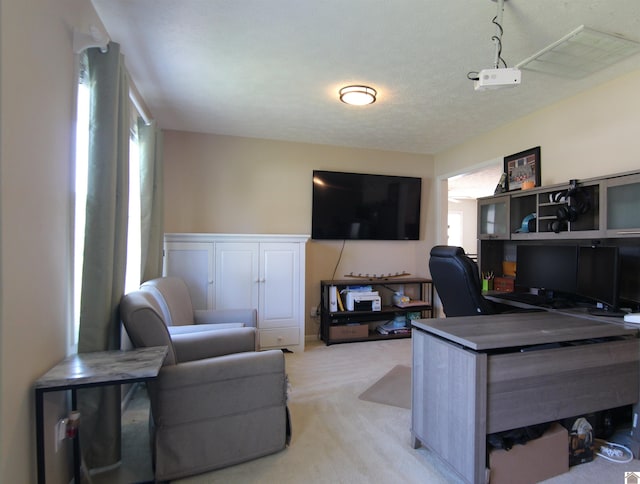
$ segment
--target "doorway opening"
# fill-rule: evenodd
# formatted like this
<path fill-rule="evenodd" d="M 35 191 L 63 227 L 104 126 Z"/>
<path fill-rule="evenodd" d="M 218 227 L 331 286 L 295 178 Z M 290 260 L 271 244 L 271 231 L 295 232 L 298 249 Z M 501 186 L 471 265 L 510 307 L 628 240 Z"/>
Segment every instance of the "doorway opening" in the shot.
<path fill-rule="evenodd" d="M 477 240 L 477 198 L 493 195 L 503 171 L 502 159 L 497 159 L 469 171 L 446 178 L 447 186 L 447 244 L 462 247 L 472 258 L 476 256 L 478 251 Z"/>

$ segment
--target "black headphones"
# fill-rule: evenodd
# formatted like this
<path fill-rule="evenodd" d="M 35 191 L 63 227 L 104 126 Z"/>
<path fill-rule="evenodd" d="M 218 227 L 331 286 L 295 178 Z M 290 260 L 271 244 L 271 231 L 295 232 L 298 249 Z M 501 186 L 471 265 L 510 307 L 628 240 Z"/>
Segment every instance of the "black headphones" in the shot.
<path fill-rule="evenodd" d="M 556 215 L 557 219 L 548 223 L 548 230 L 558 233 L 566 227 L 568 222 L 575 222 L 580 215 L 588 213 L 592 207 L 591 198 L 588 192 L 583 190 L 577 186 L 577 180 L 571 180 L 569 190 L 558 192 L 553 197 L 553 201 L 556 203 L 562 202 L 563 197 L 566 204 L 558 208 Z"/>

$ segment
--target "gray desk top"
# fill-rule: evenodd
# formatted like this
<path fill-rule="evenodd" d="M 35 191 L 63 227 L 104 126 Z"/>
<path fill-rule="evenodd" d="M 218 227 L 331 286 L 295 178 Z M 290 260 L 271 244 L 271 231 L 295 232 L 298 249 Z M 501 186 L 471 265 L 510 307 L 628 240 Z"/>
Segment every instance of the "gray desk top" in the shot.
<path fill-rule="evenodd" d="M 628 327 L 597 320 L 552 312 L 534 312 L 530 313 L 521 313 L 415 320 L 412 324 L 415 327 L 477 351 L 498 349 L 599 338 L 630 335 L 638 335 L 638 328 Z"/>
<path fill-rule="evenodd" d="M 35 382 L 35 390 L 53 390 L 67 388 L 132 382 L 156 377 L 164 361 L 168 350 L 166 346 L 135 349 L 126 351 L 110 351 L 83 353 L 72 355 L 63 360 Z"/>

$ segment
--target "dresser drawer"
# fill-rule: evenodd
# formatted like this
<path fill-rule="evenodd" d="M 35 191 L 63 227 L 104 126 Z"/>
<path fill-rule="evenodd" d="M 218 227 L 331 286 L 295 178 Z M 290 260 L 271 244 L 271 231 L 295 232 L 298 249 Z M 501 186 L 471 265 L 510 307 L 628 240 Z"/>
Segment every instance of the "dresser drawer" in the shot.
<path fill-rule="evenodd" d="M 296 327 L 289 328 L 282 328 L 276 329 L 260 330 L 260 349 L 271 348 L 278 348 L 293 345 L 298 345 L 300 342 L 300 330 Z"/>

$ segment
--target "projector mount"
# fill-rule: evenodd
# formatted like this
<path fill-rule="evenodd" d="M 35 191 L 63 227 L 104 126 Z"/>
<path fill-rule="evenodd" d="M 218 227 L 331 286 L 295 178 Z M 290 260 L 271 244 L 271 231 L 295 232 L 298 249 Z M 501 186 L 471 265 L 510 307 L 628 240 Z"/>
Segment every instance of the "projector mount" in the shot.
<path fill-rule="evenodd" d="M 495 45 L 494 68 L 488 69 L 484 69 L 478 72 L 470 72 L 466 75 L 469 79 L 474 81 L 474 88 L 478 91 L 508 87 L 514 87 L 520 84 L 521 80 L 521 73 L 519 69 L 515 68 L 509 68 L 502 57 L 502 38 L 503 32 L 502 23 L 505 0 L 490 0 L 497 3 L 497 13 L 492 22 L 496 27 L 496 34 L 491 38 Z M 501 64 L 505 67 L 500 68 Z"/>

